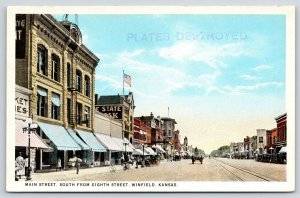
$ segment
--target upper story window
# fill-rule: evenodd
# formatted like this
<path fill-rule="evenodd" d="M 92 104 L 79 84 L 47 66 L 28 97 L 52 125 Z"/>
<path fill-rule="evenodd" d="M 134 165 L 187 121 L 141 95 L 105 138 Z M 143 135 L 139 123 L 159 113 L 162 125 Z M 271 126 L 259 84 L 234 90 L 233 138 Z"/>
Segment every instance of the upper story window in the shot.
<path fill-rule="evenodd" d="M 47 49 L 42 45 L 38 45 L 37 52 L 37 71 L 40 73 L 44 75 L 47 75 L 47 68 L 48 70 L 47 63 Z"/>
<path fill-rule="evenodd" d="M 76 120 L 77 118 L 77 123 L 78 125 L 82 125 L 82 104 L 81 103 L 77 103 L 76 108 L 77 117 Z"/>
<path fill-rule="evenodd" d="M 43 88 L 39 87 L 38 86 L 37 100 L 38 98 L 37 103 L 37 115 L 45 117 L 47 117 L 47 90 Z"/>
<path fill-rule="evenodd" d="M 60 95 L 56 94 L 57 93 L 52 92 L 52 111 L 51 118 L 54 119 L 59 120 L 60 118 Z"/>
<path fill-rule="evenodd" d="M 54 54 L 53 53 L 51 57 L 52 65 L 52 76 L 51 74 L 52 79 L 59 82 L 60 81 L 59 77 L 60 79 L 60 60 L 58 56 Z"/>
<path fill-rule="evenodd" d="M 80 91 L 81 93 L 81 88 L 82 78 L 82 74 L 80 70 L 76 70 L 76 87 L 79 93 Z"/>
<path fill-rule="evenodd" d="M 70 63 L 67 63 L 67 86 L 68 88 L 71 87 L 71 67 Z"/>
<path fill-rule="evenodd" d="M 90 115 L 90 108 L 91 107 L 85 106 L 85 121 L 86 127 L 89 127 Z"/>
<path fill-rule="evenodd" d="M 90 97 L 90 79 L 86 74 L 85 79 L 85 95 L 89 97 Z"/>

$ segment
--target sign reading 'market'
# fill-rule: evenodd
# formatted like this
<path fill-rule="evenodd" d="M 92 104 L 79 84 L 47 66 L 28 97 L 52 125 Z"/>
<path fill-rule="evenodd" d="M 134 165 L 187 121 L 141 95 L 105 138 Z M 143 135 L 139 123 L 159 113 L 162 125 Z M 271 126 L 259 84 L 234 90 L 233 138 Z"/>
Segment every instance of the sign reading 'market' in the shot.
<path fill-rule="evenodd" d="M 99 112 L 103 113 L 112 117 L 115 119 L 122 119 L 122 106 L 115 105 L 112 105 L 108 106 L 96 106 L 96 110 Z"/>
<path fill-rule="evenodd" d="M 18 115 L 24 117 L 29 117 L 29 96 L 21 93 L 16 92 L 15 99 L 15 111 L 16 115 Z"/>

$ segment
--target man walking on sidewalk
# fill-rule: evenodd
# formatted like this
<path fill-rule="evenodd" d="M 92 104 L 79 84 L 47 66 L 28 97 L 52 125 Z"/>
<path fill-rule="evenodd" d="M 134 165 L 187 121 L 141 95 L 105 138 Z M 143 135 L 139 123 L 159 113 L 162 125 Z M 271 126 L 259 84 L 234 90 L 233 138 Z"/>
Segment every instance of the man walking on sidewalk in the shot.
<path fill-rule="evenodd" d="M 79 174 L 80 164 L 82 161 L 79 157 L 76 157 L 75 161 L 76 173 Z"/>

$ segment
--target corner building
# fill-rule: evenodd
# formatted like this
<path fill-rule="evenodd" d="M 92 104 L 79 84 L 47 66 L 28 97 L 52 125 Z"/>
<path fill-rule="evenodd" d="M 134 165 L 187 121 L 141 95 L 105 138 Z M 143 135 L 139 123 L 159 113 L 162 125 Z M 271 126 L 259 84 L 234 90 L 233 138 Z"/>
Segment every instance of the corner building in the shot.
<path fill-rule="evenodd" d="M 94 111 L 95 69 L 100 59 L 82 44 L 82 36 L 80 30 L 76 24 L 72 23 L 66 19 L 60 22 L 50 15 L 44 14 L 39 15 L 33 14 L 27 15 L 16 15 L 16 30 L 17 34 L 16 43 L 16 84 L 32 91 L 32 96 L 30 102 L 31 116 L 36 123 L 40 126 L 37 132 L 54 150 L 53 152 L 43 152 L 37 153 L 37 168 L 41 169 L 45 166 L 54 166 L 59 156 L 62 160 L 63 168 L 67 167 L 68 160 L 75 155 L 80 156 L 85 163 L 93 164 L 94 152 L 105 152 L 105 149 L 98 144 L 92 132 L 94 131 Z"/>

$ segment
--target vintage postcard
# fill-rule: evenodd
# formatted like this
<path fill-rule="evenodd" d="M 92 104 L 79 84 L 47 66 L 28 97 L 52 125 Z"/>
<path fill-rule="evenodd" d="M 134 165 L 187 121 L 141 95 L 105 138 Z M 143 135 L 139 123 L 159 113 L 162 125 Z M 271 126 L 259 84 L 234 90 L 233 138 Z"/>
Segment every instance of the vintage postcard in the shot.
<path fill-rule="evenodd" d="M 256 191 L 273 192 L 290 192 L 295 190 L 295 8 L 291 6 L 213 7 L 185 6 L 162 6 L 42 7 L 16 7 L 7 7 L 7 112 L 6 189 L 10 192 L 252 192 Z"/>

